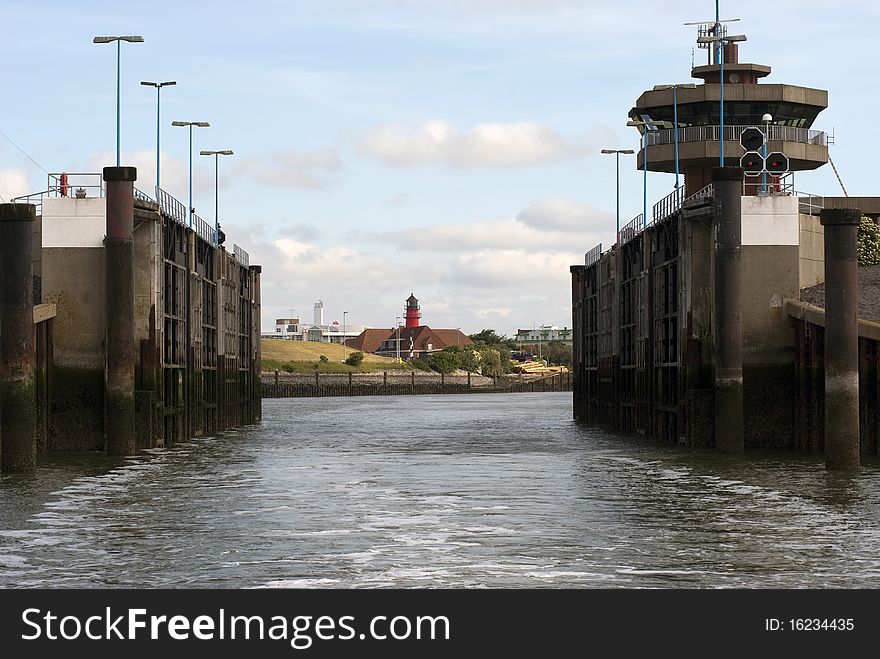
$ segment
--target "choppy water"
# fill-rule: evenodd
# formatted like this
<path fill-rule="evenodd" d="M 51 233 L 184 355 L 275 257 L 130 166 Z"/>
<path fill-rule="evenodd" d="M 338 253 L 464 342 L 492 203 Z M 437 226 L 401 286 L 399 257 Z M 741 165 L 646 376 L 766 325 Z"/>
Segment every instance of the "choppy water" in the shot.
<path fill-rule="evenodd" d="M 168 450 L 119 461 L 89 454 L 42 460 L 36 476 L 0 476 L 0 585 L 8 587 L 122 586 L 148 587 L 880 587 L 880 465 L 875 461 L 855 477 L 826 474 L 821 459 L 790 454 L 757 454 L 736 458 L 653 445 L 581 426 L 570 420 L 570 393 L 266 400 L 263 425 L 184 443 Z"/>

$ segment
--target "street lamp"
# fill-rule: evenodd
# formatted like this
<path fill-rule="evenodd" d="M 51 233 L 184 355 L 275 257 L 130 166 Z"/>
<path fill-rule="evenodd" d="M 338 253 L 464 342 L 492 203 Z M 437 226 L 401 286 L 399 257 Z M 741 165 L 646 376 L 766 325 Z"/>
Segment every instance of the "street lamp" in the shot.
<path fill-rule="evenodd" d="M 117 44 L 117 118 L 116 162 L 116 166 L 120 167 L 120 72 L 121 50 L 121 42 L 124 41 L 136 43 L 139 42 L 144 42 L 144 37 L 135 35 L 128 35 L 124 36 L 97 36 L 93 38 L 93 43 L 111 43 L 115 41 Z"/>
<path fill-rule="evenodd" d="M 668 89 L 672 89 L 673 93 L 673 103 L 674 115 L 673 120 L 674 142 L 675 178 L 675 189 L 678 190 L 679 186 L 679 148 L 678 127 L 677 104 L 677 88 L 693 89 L 697 86 L 692 83 L 682 83 L 684 84 L 656 85 L 652 88 L 656 91 L 660 91 Z"/>
<path fill-rule="evenodd" d="M 216 245 L 219 245 L 219 231 L 218 208 L 218 191 L 219 187 L 218 170 L 218 155 L 233 155 L 233 150 L 201 150 L 199 155 L 206 156 L 215 156 L 215 228 L 214 241 Z"/>
<path fill-rule="evenodd" d="M 616 240 L 619 245 L 620 221 L 620 210 L 619 177 L 619 155 L 624 154 L 629 155 L 634 154 L 634 150 L 630 149 L 601 149 L 602 154 L 616 154 L 616 221 L 617 227 Z"/>
<path fill-rule="evenodd" d="M 773 120 L 772 114 L 766 113 L 762 117 L 765 129 L 764 134 L 764 138 L 762 156 L 766 163 L 767 151 L 767 143 L 769 140 L 769 125 Z M 762 172 L 762 187 L 765 195 L 767 192 L 767 180 L 766 165 L 765 165 Z"/>
<path fill-rule="evenodd" d="M 171 126 L 180 127 L 189 127 L 189 205 L 188 209 L 189 227 L 192 228 L 193 203 L 192 202 L 192 130 L 193 126 L 200 127 L 209 127 L 210 123 L 203 121 L 197 121 L 193 122 L 189 121 L 173 121 Z"/>
<path fill-rule="evenodd" d="M 746 35 L 737 35 L 723 36 L 719 34 L 708 36 L 700 36 L 697 40 L 698 43 L 718 43 L 718 59 L 720 66 L 719 72 L 720 90 L 720 166 L 724 167 L 724 50 L 723 46 L 727 43 L 741 42 L 747 40 Z"/>
<path fill-rule="evenodd" d="M 399 334 L 401 316 L 396 317 L 396 346 L 397 362 L 400 363 L 400 332 Z"/>
<path fill-rule="evenodd" d="M 348 312 L 344 310 L 343 315 L 343 334 L 342 338 L 343 350 L 343 355 L 344 357 L 343 362 L 346 358 L 346 317 Z"/>
<path fill-rule="evenodd" d="M 642 142 L 643 168 L 643 230 L 647 223 L 647 133 L 649 129 L 656 130 L 657 126 L 662 125 L 662 122 L 649 120 L 631 120 L 627 122 L 627 126 L 637 127 L 645 129 L 641 133 Z"/>
<path fill-rule="evenodd" d="M 156 188 L 160 187 L 160 91 L 163 86 L 173 86 L 177 84 L 176 81 L 155 82 L 147 81 L 141 81 L 140 85 L 155 87 L 157 91 L 157 136 L 156 159 Z"/>

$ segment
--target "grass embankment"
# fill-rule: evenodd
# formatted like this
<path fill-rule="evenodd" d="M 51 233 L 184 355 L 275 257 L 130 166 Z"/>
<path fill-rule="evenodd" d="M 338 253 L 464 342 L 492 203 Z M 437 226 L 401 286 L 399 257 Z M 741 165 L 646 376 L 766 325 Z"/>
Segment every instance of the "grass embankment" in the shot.
<path fill-rule="evenodd" d="M 262 371 L 276 370 L 292 373 L 314 373 L 317 368 L 322 373 L 371 372 L 408 368 L 403 364 L 399 364 L 395 359 L 365 353 L 363 362 L 357 368 L 344 364 L 345 357 L 353 352 L 352 348 L 347 348 L 339 344 L 273 339 L 261 339 L 262 357 Z M 322 355 L 326 356 L 327 361 L 319 360 Z"/>

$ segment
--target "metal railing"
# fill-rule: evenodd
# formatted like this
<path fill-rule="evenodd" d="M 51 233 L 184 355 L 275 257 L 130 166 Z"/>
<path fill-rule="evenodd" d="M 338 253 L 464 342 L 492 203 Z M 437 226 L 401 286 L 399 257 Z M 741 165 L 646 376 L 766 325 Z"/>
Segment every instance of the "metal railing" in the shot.
<path fill-rule="evenodd" d="M 768 130 L 768 139 L 818 145 L 827 147 L 827 137 L 825 132 L 817 130 L 781 125 L 769 125 Z M 678 143 L 712 141 L 719 141 L 720 126 L 697 126 L 678 128 Z M 674 128 L 647 132 L 647 146 L 673 144 L 675 140 Z M 741 135 L 744 130 L 753 126 L 724 126 L 724 141 L 739 141 Z M 757 126 L 760 130 L 764 131 L 764 126 Z"/>
<path fill-rule="evenodd" d="M 192 223 L 192 227 L 196 234 L 202 238 L 206 242 L 214 246 L 214 227 L 201 218 L 201 217 L 193 213 Z"/>
<path fill-rule="evenodd" d="M 710 183 L 705 186 L 695 193 L 687 197 L 686 200 L 697 200 L 706 198 L 710 197 L 714 197 L 714 183 Z"/>
<path fill-rule="evenodd" d="M 37 210 L 37 215 L 41 214 L 43 198 L 78 197 L 105 197 L 105 188 L 102 173 L 87 172 L 59 173 L 48 173 L 46 190 L 16 197 L 10 200 L 13 203 L 34 204 Z M 164 190 L 155 186 L 155 200 L 143 191 L 135 187 L 133 193 L 136 199 L 157 204 L 161 212 L 181 225 L 188 227 L 189 223 L 186 206 Z M 217 246 L 215 231 L 215 227 L 194 214 L 192 229 L 204 240 L 213 246 Z M 248 253 L 236 246 L 236 259 L 246 267 L 250 266 Z"/>
<path fill-rule="evenodd" d="M 678 211 L 684 199 L 684 186 L 672 190 L 674 191 L 669 194 L 654 205 L 652 209 L 652 213 L 653 221 L 656 222 Z"/>
<path fill-rule="evenodd" d="M 815 195 L 810 193 L 795 191 L 794 193 L 798 198 L 799 213 L 803 214 L 816 215 L 825 207 L 825 196 L 819 195 Z"/>
<path fill-rule="evenodd" d="M 139 189 L 135 187 L 134 190 L 134 198 L 143 201 L 151 203 L 156 203 L 156 200 L 151 197 L 146 193 Z"/>
<path fill-rule="evenodd" d="M 156 201 L 159 205 L 160 211 L 170 218 L 182 225 L 186 226 L 188 225 L 186 209 L 185 205 L 156 185 L 155 189 L 156 193 Z"/>
<path fill-rule="evenodd" d="M 600 243 L 585 254 L 585 266 L 589 267 L 600 259 L 602 252 L 602 243 Z"/>
<path fill-rule="evenodd" d="M 244 250 L 236 244 L 234 244 L 234 255 L 237 262 L 245 268 L 249 268 L 249 254 Z"/>
<path fill-rule="evenodd" d="M 645 228 L 643 220 L 644 214 L 640 213 L 621 229 L 619 236 L 619 243 L 621 246 L 633 239 Z"/>

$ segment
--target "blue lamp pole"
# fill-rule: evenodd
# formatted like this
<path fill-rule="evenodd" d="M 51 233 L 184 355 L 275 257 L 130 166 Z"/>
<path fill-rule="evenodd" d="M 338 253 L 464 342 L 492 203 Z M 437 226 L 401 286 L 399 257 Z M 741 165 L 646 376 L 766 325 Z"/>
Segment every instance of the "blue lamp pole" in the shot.
<path fill-rule="evenodd" d="M 97 36 L 93 38 L 93 43 L 111 43 L 115 41 L 117 44 L 117 73 L 116 80 L 117 84 L 116 95 L 116 138 L 116 166 L 119 167 L 121 158 L 120 134 L 121 114 L 120 104 L 121 88 L 120 77 L 121 55 L 121 41 L 134 42 L 144 42 L 144 37 L 135 35 L 127 35 L 125 36 Z"/>
<path fill-rule="evenodd" d="M 141 81 L 140 85 L 155 87 L 157 91 L 157 104 L 156 141 L 156 188 L 160 187 L 160 91 L 162 87 L 177 85 L 176 81 L 155 82 L 145 81 Z"/>
<path fill-rule="evenodd" d="M 647 224 L 647 133 L 650 128 L 662 125 L 662 122 L 647 120 L 648 121 L 636 120 L 627 121 L 627 126 L 643 128 L 641 136 L 643 163 L 643 230 Z"/>
<path fill-rule="evenodd" d="M 615 154 L 616 158 L 616 232 L 616 240 L 619 245 L 620 223 L 620 200 L 619 177 L 619 154 L 634 154 L 633 149 L 602 149 L 601 154 Z"/>
<path fill-rule="evenodd" d="M 673 109 L 674 113 L 673 120 L 674 151 L 675 171 L 675 189 L 679 189 L 679 145 L 678 126 L 679 128 L 677 109 L 677 88 L 692 89 L 697 86 L 692 83 L 684 83 L 682 84 L 660 85 L 654 85 L 654 91 L 660 91 L 668 89 L 672 89 L 673 93 Z"/>
<path fill-rule="evenodd" d="M 724 167 L 725 155 L 724 121 L 724 44 L 738 42 L 746 41 L 747 37 L 743 35 L 720 36 L 720 24 L 716 20 L 715 29 L 716 35 L 710 36 L 698 37 L 697 43 L 718 43 L 718 49 L 720 111 L 719 115 L 720 129 L 720 145 L 719 158 L 720 166 Z"/>
<path fill-rule="evenodd" d="M 223 155 L 233 155 L 233 150 L 221 150 L 217 151 L 213 150 L 202 150 L 199 155 L 206 156 L 214 156 L 215 160 L 215 228 L 214 239 L 215 245 L 219 245 L 219 236 L 218 201 L 219 197 L 218 156 Z"/>
<path fill-rule="evenodd" d="M 209 127 L 210 123 L 203 121 L 173 121 L 171 126 L 182 127 L 189 126 L 189 205 L 188 209 L 189 227 L 192 228 L 193 205 L 192 184 L 192 130 L 193 126 L 200 127 Z"/>

